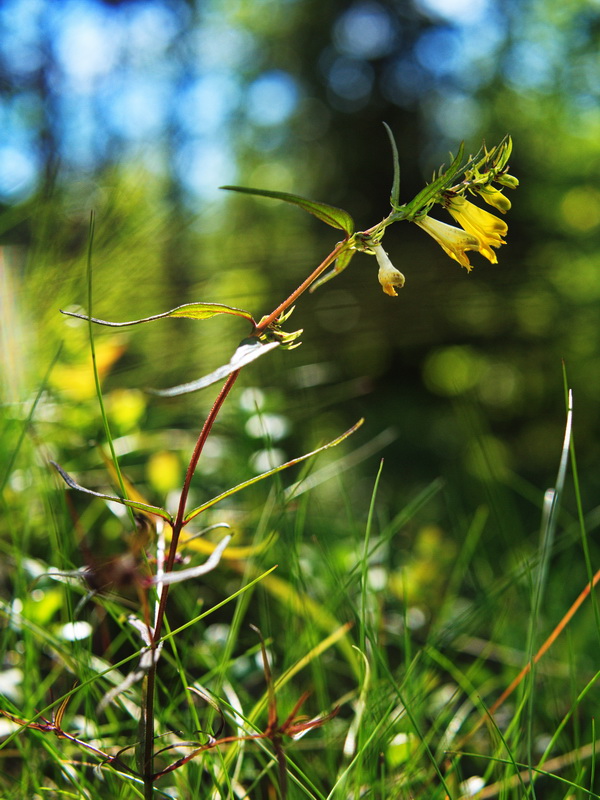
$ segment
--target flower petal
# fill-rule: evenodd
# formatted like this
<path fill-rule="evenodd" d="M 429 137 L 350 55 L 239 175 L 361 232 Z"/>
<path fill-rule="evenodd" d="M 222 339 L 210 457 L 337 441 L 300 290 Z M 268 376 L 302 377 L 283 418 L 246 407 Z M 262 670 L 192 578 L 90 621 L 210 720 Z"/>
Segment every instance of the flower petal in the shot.
<path fill-rule="evenodd" d="M 494 207 L 502 213 L 506 213 L 511 207 L 511 201 L 499 190 L 492 186 L 485 186 L 476 189 L 483 200 L 488 204 Z"/>
<path fill-rule="evenodd" d="M 390 296 L 397 296 L 397 292 L 395 291 L 395 287 L 402 288 L 405 282 L 405 278 L 403 274 L 393 266 L 387 254 L 383 249 L 381 245 L 378 244 L 371 247 L 377 259 L 379 266 L 378 279 L 382 287 L 384 292 Z"/>
<path fill-rule="evenodd" d="M 465 250 L 479 250 L 479 240 L 473 235 L 460 228 L 446 224 L 438 220 L 425 215 L 422 218 L 415 220 L 416 224 L 433 237 L 449 256 L 455 260 L 469 271 L 472 268 Z"/>
<path fill-rule="evenodd" d="M 497 257 L 491 248 L 497 248 L 506 242 L 502 237 L 506 235 L 508 228 L 505 222 L 487 211 L 476 206 L 460 195 L 447 198 L 445 205 L 448 211 L 466 231 L 476 237 L 479 243 L 479 251 L 492 263 L 497 263 Z"/>

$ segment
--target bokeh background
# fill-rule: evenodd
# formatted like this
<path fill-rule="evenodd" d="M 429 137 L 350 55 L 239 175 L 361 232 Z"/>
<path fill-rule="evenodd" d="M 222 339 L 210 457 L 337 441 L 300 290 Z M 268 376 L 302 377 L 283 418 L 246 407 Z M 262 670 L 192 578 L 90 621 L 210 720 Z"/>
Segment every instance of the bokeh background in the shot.
<path fill-rule="evenodd" d="M 232 474 L 241 478 L 325 440 L 365 415 L 366 423 L 345 452 L 359 449 L 351 501 L 365 511 L 379 459 L 386 458 L 379 497 L 398 507 L 440 476 L 452 490 L 454 537 L 461 538 L 462 518 L 484 503 L 492 510 L 487 545 L 498 555 L 528 539 L 536 546 L 542 491 L 555 480 L 565 421 L 564 364 L 575 402 L 574 434 L 585 511 L 594 510 L 599 487 L 600 299 L 600 48 L 600 4 L 595 0 L 363 0 L 126 0 L 4 0 L 0 5 L 0 146 L 2 375 L 5 456 L 9 459 L 25 416 L 62 341 L 62 349 L 37 412 L 38 436 L 66 466 L 88 470 L 88 484 L 101 483 L 102 465 L 89 443 L 103 438 L 89 365 L 87 329 L 60 316 L 58 308 L 86 308 L 86 259 L 90 212 L 95 214 L 93 314 L 118 321 L 154 314 L 192 300 L 218 301 L 248 309 L 258 318 L 269 311 L 334 247 L 336 233 L 294 207 L 218 190 L 231 183 L 294 192 L 347 208 L 362 230 L 387 215 L 393 165 L 382 121 L 391 125 L 399 145 L 402 174 L 401 199 L 409 200 L 463 139 L 469 153 L 510 133 L 515 143 L 510 170 L 522 184 L 511 196 L 508 242 L 494 266 L 479 258 L 468 276 L 419 230 L 399 224 L 388 230 L 384 246 L 408 280 L 396 300 L 383 295 L 377 283 L 375 260 L 359 254 L 342 276 L 301 300 L 288 328 L 304 328 L 303 346 L 289 353 L 277 352 L 247 369 L 201 468 L 208 485 Z M 216 391 L 161 401 L 144 393 L 146 386 L 165 387 L 193 379 L 226 361 L 246 330 L 238 319 L 167 320 L 121 332 L 97 329 L 97 343 L 108 411 L 128 473 L 155 502 L 180 484 L 191 442 Z M 18 469 L 11 478 L 13 490 L 26 493 L 31 477 Z"/>

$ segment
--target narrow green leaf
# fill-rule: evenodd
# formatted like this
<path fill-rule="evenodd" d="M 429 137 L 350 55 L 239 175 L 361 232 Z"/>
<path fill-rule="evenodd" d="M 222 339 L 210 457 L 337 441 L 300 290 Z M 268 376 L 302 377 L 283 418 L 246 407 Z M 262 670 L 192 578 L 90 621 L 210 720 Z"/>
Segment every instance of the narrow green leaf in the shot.
<path fill-rule="evenodd" d="M 320 202 L 310 200 L 294 194 L 282 192 L 235 186 L 222 186 L 221 189 L 244 193 L 276 199 L 296 205 L 305 210 L 332 227 L 343 230 L 350 236 L 354 230 L 354 222 L 349 213 L 342 209 Z"/>
<path fill-rule="evenodd" d="M 395 139 L 391 130 L 387 123 L 383 122 L 385 128 L 389 138 L 392 150 L 393 160 L 393 181 L 390 200 L 393 208 L 399 205 L 400 181 L 400 171 L 398 151 Z"/>
<path fill-rule="evenodd" d="M 279 466 L 265 472 L 233 487 L 196 508 L 187 513 L 184 519 L 184 523 L 188 522 L 199 514 L 216 504 L 227 497 L 231 496 L 239 491 L 283 470 L 300 463 L 321 452 L 339 444 L 356 431 L 363 423 L 365 419 L 360 419 L 356 424 L 340 436 L 317 449 L 304 455 L 291 460 Z"/>
<path fill-rule="evenodd" d="M 447 188 L 461 168 L 461 164 L 464 152 L 464 142 L 462 142 L 456 157 L 452 162 L 449 168 L 436 179 L 422 189 L 411 202 L 407 204 L 405 208 L 405 218 L 411 219 L 414 216 L 422 209 L 434 201 L 436 196 L 444 189 Z"/>
<path fill-rule="evenodd" d="M 220 314 L 234 315 L 244 318 L 254 323 L 252 315 L 247 311 L 221 304 L 196 302 L 182 305 L 163 313 L 136 320 L 121 322 L 112 322 L 69 311 L 61 310 L 63 314 L 110 327 L 125 327 L 144 323 L 167 317 L 196 319 L 201 320 L 208 319 Z"/>
<path fill-rule="evenodd" d="M 226 378 L 232 373 L 247 365 L 281 344 L 277 341 L 264 343 L 252 337 L 242 341 L 232 357 L 229 363 L 222 366 L 203 378 L 165 390 L 149 389 L 147 391 L 157 396 L 168 397 L 194 392 L 207 387 Z"/>
<path fill-rule="evenodd" d="M 333 269 L 323 275 L 311 285 L 309 292 L 311 293 L 324 284 L 341 273 L 349 264 L 356 251 L 356 250 L 348 248 L 348 249 L 342 251 L 336 260 Z"/>
<path fill-rule="evenodd" d="M 54 461 L 49 461 L 57 471 L 69 488 L 79 491 L 83 493 L 109 501 L 121 504 L 133 509 L 159 516 L 172 524 L 173 520 L 172 516 L 164 509 L 141 502 L 124 498 L 109 495 L 91 490 L 78 484 Z"/>

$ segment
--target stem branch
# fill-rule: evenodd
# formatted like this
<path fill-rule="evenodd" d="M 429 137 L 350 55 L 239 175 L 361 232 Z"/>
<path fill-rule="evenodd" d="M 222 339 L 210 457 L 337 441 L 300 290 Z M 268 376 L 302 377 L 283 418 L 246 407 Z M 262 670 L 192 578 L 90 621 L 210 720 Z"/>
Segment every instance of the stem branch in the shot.
<path fill-rule="evenodd" d="M 240 369 L 229 375 L 214 403 L 205 421 L 194 448 L 187 470 L 180 497 L 177 514 L 172 527 L 172 536 L 168 555 L 165 565 L 165 572 L 173 571 L 180 535 L 185 523 L 185 510 L 192 479 L 205 444 L 223 404 L 238 377 Z M 140 760 L 144 783 L 144 800 L 152 800 L 154 777 L 154 765 L 153 760 L 156 671 L 157 666 L 154 657 L 145 679 L 143 689 L 143 703 L 141 723 Z M 270 314 L 262 319 L 255 329 L 254 335 L 259 335 L 296 301 L 338 256 L 347 243 L 342 240 L 334 249 L 296 289 Z M 161 590 L 152 638 L 152 649 L 154 654 L 160 640 L 164 619 L 169 590 L 169 585 L 164 585 Z"/>
<path fill-rule="evenodd" d="M 172 571 L 176 556 L 179 538 L 184 525 L 184 515 L 191 482 L 204 446 L 220 410 L 241 371 L 237 370 L 228 377 L 215 401 L 199 435 L 188 466 L 180 498 L 177 515 L 173 526 L 170 546 L 164 572 Z M 151 800 L 153 792 L 153 776 L 154 772 L 153 755 L 154 725 L 154 706 L 157 662 L 153 659 L 145 680 L 141 750 L 142 754 L 145 800 Z M 164 585 L 161 592 L 152 639 L 152 648 L 155 652 L 161 635 L 169 589 L 169 585 Z"/>
<path fill-rule="evenodd" d="M 320 276 L 324 271 L 338 256 L 347 243 L 343 241 L 338 243 L 334 249 L 304 281 L 300 285 L 297 289 L 270 314 L 262 319 L 255 329 L 255 333 L 261 333 L 270 325 L 298 299 Z"/>

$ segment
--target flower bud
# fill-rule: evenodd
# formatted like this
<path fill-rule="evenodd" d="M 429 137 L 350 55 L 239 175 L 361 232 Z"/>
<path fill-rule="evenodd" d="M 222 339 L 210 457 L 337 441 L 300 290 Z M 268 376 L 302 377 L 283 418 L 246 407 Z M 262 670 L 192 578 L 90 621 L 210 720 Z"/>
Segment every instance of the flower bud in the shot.
<path fill-rule="evenodd" d="M 478 187 L 477 190 L 482 198 L 487 204 L 491 205 L 503 213 L 511 209 L 511 202 L 501 191 L 490 185 L 483 187 Z"/>
<path fill-rule="evenodd" d="M 502 185 L 512 189 L 516 188 L 519 184 L 519 180 L 515 177 L 507 173 L 499 175 L 495 180 Z"/>
<path fill-rule="evenodd" d="M 405 276 L 393 266 L 387 254 L 380 244 L 371 246 L 379 265 L 378 279 L 382 287 L 384 292 L 390 296 L 397 296 L 397 292 L 395 291 L 395 287 L 402 288 L 405 282 Z"/>

